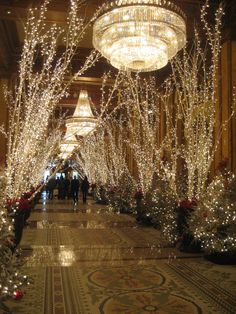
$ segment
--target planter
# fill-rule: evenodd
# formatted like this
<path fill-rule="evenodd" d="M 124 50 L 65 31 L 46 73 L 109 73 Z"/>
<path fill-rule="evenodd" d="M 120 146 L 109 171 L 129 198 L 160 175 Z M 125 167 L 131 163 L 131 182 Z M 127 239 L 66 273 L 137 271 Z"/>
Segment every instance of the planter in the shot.
<path fill-rule="evenodd" d="M 14 247 L 16 248 L 20 242 L 22 237 L 25 220 L 24 219 L 25 214 L 24 211 L 20 211 L 16 213 L 14 217 L 14 235 L 15 233 Z"/>
<path fill-rule="evenodd" d="M 136 205 L 137 215 L 136 220 L 139 222 L 141 222 L 143 217 L 143 205 L 142 198 L 136 198 Z"/>
<path fill-rule="evenodd" d="M 153 224 L 152 221 L 151 217 L 146 215 L 146 211 L 145 211 L 143 203 L 143 199 L 141 198 L 136 198 L 136 205 L 137 215 L 136 219 L 138 223 L 141 223 L 149 226 Z"/>
<path fill-rule="evenodd" d="M 33 209 L 30 208 L 26 210 L 24 216 L 24 224 L 27 224 L 27 221 L 31 214 L 31 210 Z"/>
<path fill-rule="evenodd" d="M 216 264 L 225 265 L 236 265 L 236 250 L 232 251 L 224 252 L 214 252 L 210 254 L 204 256 L 206 259 Z"/>
<path fill-rule="evenodd" d="M 176 246 L 181 252 L 194 253 L 198 253 L 202 251 L 201 244 L 201 242 L 195 239 L 191 232 L 189 231 L 188 220 L 193 210 L 192 208 L 181 207 L 177 207 L 179 208 L 176 208 L 177 216 L 177 231 L 179 240 Z"/>
<path fill-rule="evenodd" d="M 197 240 L 195 240 L 194 236 L 190 233 L 184 233 L 182 236 L 181 240 L 177 243 L 177 247 L 181 252 L 192 253 L 200 253 L 202 250 L 201 246 L 201 242 Z"/>

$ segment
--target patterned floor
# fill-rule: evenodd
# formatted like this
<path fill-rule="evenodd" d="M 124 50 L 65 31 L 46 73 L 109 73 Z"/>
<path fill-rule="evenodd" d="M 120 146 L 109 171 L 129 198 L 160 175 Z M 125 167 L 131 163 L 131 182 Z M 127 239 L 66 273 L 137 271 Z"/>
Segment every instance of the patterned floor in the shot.
<path fill-rule="evenodd" d="M 160 314 L 164 313 L 175 314 L 192 314 L 196 313 L 211 314 L 236 313 L 236 267 L 215 265 L 205 260 L 201 255 L 182 253 L 169 246 L 156 229 L 138 226 L 133 216 L 113 214 L 103 205 L 94 204 L 93 200 L 89 200 L 87 206 L 80 202 L 75 209 L 71 201 L 44 201 L 37 205 L 30 218 L 29 225 L 24 231 L 21 247 L 25 261 L 22 272 L 31 276 L 33 284 L 24 289 L 24 298 L 18 301 L 11 301 L 7 303 L 13 314 L 94 314 L 98 313 L 111 314 Z"/>

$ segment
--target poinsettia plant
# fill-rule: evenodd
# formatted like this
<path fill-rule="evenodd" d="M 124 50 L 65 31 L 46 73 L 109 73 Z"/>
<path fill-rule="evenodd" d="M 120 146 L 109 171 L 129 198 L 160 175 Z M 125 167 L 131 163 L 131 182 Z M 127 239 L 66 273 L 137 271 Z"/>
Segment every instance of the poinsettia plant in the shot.
<path fill-rule="evenodd" d="M 197 207 L 197 201 L 195 199 L 191 200 L 186 199 L 181 201 L 180 201 L 178 206 L 181 208 L 192 210 L 196 205 Z"/>
<path fill-rule="evenodd" d="M 5 203 L 5 207 L 7 208 L 9 214 L 11 214 L 20 211 L 26 211 L 30 210 L 31 206 L 29 199 L 31 197 L 32 193 L 31 192 L 27 192 L 23 194 L 21 198 L 15 199 L 7 199 Z"/>
<path fill-rule="evenodd" d="M 144 194 L 142 190 L 140 188 L 137 192 L 136 190 L 135 196 L 134 194 L 135 199 L 142 199 L 144 196 Z"/>

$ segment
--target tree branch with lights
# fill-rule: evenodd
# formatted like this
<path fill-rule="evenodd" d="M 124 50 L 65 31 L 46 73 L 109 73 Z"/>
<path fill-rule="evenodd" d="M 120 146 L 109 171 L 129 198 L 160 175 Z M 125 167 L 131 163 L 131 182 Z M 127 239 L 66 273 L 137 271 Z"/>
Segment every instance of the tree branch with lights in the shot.
<path fill-rule="evenodd" d="M 70 84 L 96 62 L 99 57 L 98 53 L 92 51 L 81 68 L 66 81 L 66 79 L 70 74 L 71 61 L 77 52 L 77 47 L 91 21 L 87 22 L 79 17 L 79 12 L 82 1 L 70 0 L 70 8 L 66 24 L 62 27 L 54 24 L 49 26 L 45 21 L 49 0 L 45 0 L 41 7 L 29 9 L 29 16 L 25 26 L 25 37 L 19 67 L 18 77 L 13 83 L 14 87 L 12 91 L 4 91 L 9 107 L 9 128 L 7 134 L 7 151 L 4 192 L 0 196 L 1 200 L 0 233 L 1 246 L 0 253 L 1 258 L 0 285 L 0 293 L 1 297 L 11 296 L 17 298 L 21 297 L 23 293 L 19 289 L 23 281 L 14 267 L 14 254 L 12 254 L 11 246 L 15 238 L 10 239 L 13 233 L 12 222 L 8 213 L 14 214 L 14 223 L 16 227 L 16 220 L 20 213 L 22 203 L 18 201 L 22 194 L 29 191 L 31 187 L 41 181 L 42 171 L 51 156 L 55 153 L 57 142 L 60 138 L 59 129 L 55 130 L 48 138 L 48 126 L 53 116 L 54 110 L 62 98 L 67 96 L 67 91 Z M 63 41 L 65 45 L 64 52 L 58 53 L 58 46 Z M 8 198 L 8 205 L 4 204 Z"/>
<path fill-rule="evenodd" d="M 87 59 L 84 65 L 73 77 L 69 82 L 65 83 L 66 76 L 69 74 L 71 61 L 77 52 L 77 46 L 82 37 L 87 26 L 82 19 L 78 18 L 79 2 L 72 0 L 65 30 L 61 27 L 54 25 L 47 27 L 44 21 L 49 1 L 45 1 L 39 11 L 36 9 L 30 9 L 29 14 L 29 18 L 25 27 L 25 37 L 23 49 L 19 66 L 19 78 L 12 93 L 8 93 L 7 98 L 10 105 L 10 119 L 8 137 L 7 172 L 7 191 L 8 197 L 14 198 L 19 196 L 29 188 L 23 181 L 28 181 L 27 178 L 33 166 L 35 153 L 40 149 L 40 145 L 47 134 L 47 129 L 54 110 L 61 99 L 67 95 L 67 89 L 70 83 L 80 75 L 97 60 L 98 55 L 93 52 Z M 64 39 L 66 48 L 59 57 L 58 55 L 58 42 Z M 40 65 L 36 68 L 36 63 L 39 59 Z"/>

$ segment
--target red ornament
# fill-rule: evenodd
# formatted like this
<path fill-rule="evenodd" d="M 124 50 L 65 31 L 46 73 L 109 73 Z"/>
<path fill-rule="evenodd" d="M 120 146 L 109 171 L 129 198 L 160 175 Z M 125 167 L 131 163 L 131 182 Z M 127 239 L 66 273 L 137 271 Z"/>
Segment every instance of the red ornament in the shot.
<path fill-rule="evenodd" d="M 23 297 L 23 293 L 22 290 L 18 289 L 15 291 L 14 292 L 12 298 L 15 300 L 19 300 Z"/>

